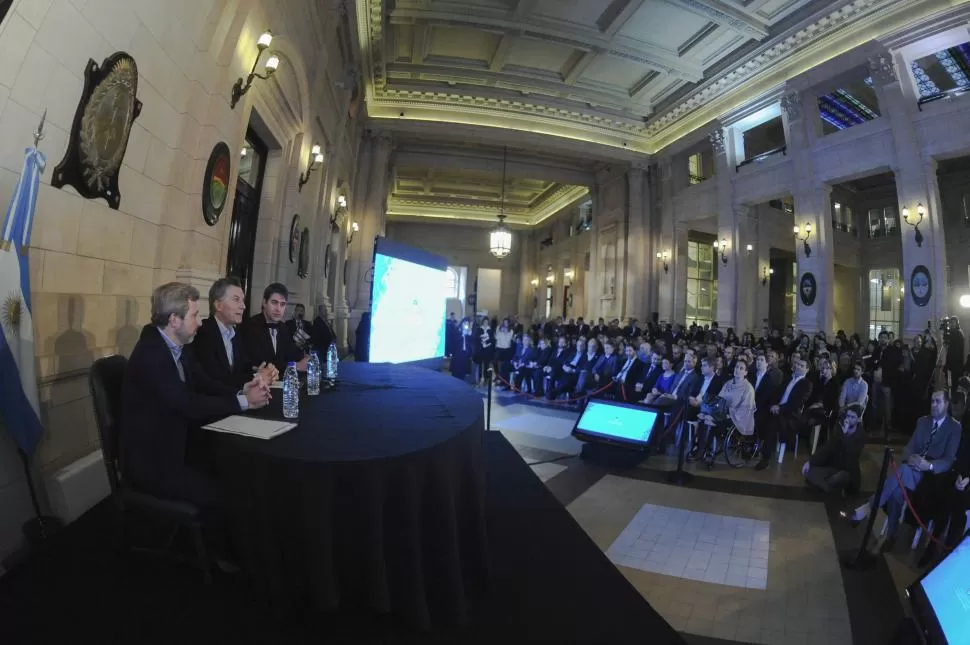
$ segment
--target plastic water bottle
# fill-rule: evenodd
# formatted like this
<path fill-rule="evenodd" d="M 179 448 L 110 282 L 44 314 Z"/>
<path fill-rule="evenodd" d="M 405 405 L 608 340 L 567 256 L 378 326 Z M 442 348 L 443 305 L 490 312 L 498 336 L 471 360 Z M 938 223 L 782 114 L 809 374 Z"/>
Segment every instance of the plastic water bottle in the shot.
<path fill-rule="evenodd" d="M 286 419 L 295 419 L 299 417 L 299 396 L 300 384 L 295 362 L 290 361 L 286 369 L 283 378 L 283 414 Z"/>
<path fill-rule="evenodd" d="M 307 366 L 307 387 L 308 395 L 315 396 L 319 394 L 321 381 L 321 365 L 317 353 L 311 350 Z"/>
<path fill-rule="evenodd" d="M 337 377 L 339 361 L 339 356 L 336 343 L 332 342 L 327 352 L 326 365 L 326 379 L 332 383 L 336 381 Z"/>

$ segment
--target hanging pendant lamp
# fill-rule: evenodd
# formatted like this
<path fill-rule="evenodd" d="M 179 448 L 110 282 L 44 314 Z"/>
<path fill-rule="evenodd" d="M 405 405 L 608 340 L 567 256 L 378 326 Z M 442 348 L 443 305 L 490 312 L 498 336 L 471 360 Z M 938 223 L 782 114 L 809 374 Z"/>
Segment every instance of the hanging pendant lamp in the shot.
<path fill-rule="evenodd" d="M 511 253 L 512 237 L 511 231 L 504 223 L 505 217 L 504 210 L 505 194 L 507 175 L 507 146 L 503 153 L 503 168 L 501 201 L 500 212 L 498 216 L 499 224 L 490 232 L 489 239 L 489 249 L 491 254 L 499 259 L 505 258 Z"/>

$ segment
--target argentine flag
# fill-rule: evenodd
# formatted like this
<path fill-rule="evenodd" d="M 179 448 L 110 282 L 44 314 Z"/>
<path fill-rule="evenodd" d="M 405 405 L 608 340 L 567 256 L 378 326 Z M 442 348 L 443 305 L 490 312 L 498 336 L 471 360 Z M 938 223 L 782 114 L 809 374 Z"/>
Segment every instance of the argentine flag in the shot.
<path fill-rule="evenodd" d="M 28 250 L 40 176 L 46 165 L 46 157 L 35 148 L 27 148 L 24 169 L 16 187 L 0 231 L 0 355 L 0 419 L 21 450 L 31 457 L 43 433 L 39 417 L 28 260 Z"/>

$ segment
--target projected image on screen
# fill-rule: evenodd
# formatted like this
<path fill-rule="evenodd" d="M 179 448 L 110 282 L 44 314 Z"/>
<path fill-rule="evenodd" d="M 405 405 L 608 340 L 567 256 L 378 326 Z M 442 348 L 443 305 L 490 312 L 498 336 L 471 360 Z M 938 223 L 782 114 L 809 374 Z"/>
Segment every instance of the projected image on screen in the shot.
<path fill-rule="evenodd" d="M 383 254 L 378 252 L 375 257 L 370 346 L 370 361 L 398 363 L 417 361 L 443 356 L 445 345 L 446 271 L 437 269 Z"/>
<path fill-rule="evenodd" d="M 657 418 L 657 412 L 647 408 L 636 408 L 613 405 L 597 401 L 590 401 L 576 425 L 576 429 L 584 433 L 618 441 L 631 443 L 644 444 L 649 440 Z"/>

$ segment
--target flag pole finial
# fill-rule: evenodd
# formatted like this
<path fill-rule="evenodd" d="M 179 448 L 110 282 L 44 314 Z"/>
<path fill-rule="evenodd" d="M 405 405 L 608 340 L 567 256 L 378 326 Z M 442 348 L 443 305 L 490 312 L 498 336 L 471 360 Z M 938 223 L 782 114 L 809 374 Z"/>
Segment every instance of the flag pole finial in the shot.
<path fill-rule="evenodd" d="M 43 114 L 37 129 L 34 133 L 34 147 L 36 148 L 41 140 L 45 138 L 44 131 L 44 126 L 46 119 L 47 111 L 46 107 Z"/>

